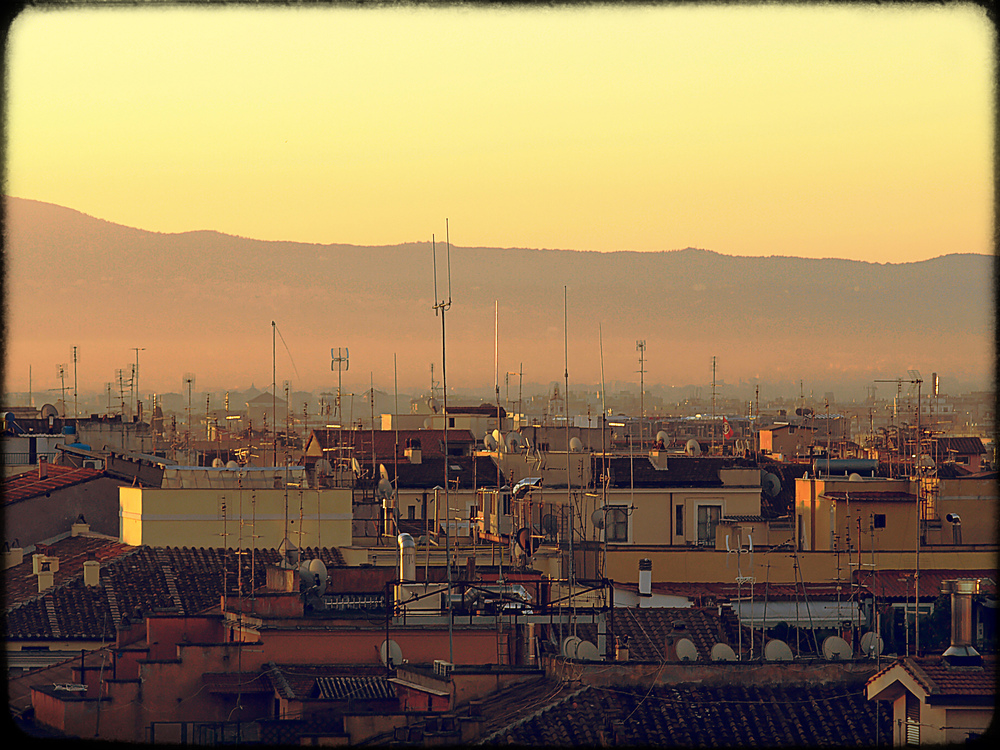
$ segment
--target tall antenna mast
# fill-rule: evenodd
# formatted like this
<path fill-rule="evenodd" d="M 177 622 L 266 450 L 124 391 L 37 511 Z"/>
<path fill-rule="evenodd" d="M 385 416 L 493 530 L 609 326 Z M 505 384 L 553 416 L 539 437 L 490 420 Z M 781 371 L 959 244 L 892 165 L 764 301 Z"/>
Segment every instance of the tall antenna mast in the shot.
<path fill-rule="evenodd" d="M 447 601 L 447 608 L 449 624 L 449 661 L 454 663 L 452 593 L 452 572 L 450 542 L 450 511 L 448 465 L 448 427 L 447 404 L 446 359 L 446 339 L 445 314 L 451 305 L 450 238 L 447 217 L 446 220 L 448 300 L 438 299 L 437 289 L 436 248 L 434 235 L 432 233 L 432 254 L 434 265 L 434 285 L 435 303 L 433 307 L 436 315 L 440 312 L 442 332 L 442 381 L 443 403 L 442 407 L 444 428 L 443 440 L 444 446 L 444 489 L 446 517 L 446 545 L 448 594 Z"/>
<path fill-rule="evenodd" d="M 74 377 L 74 419 L 78 419 L 78 392 L 77 369 L 77 363 L 78 359 L 77 354 L 77 347 L 73 345 L 73 355 Z"/>
<path fill-rule="evenodd" d="M 715 441 L 716 439 L 716 357 L 713 355 L 712 362 L 712 440 L 711 453 L 714 454 L 716 445 Z"/>
<path fill-rule="evenodd" d="M 276 332 L 276 324 L 272 319 L 272 406 L 271 420 L 272 424 L 272 447 L 274 466 L 278 465 L 277 461 L 276 398 L 276 358 L 275 354 Z M 286 508 L 286 537 L 287 535 L 287 506 Z M 286 507 L 287 505 L 287 491 L 286 493 Z"/>
<path fill-rule="evenodd" d="M 643 450 L 644 443 L 643 440 L 644 419 L 645 415 L 644 410 L 644 353 L 646 346 L 645 340 L 637 340 L 636 344 L 636 348 L 639 353 L 640 394 L 640 450 Z"/>
<path fill-rule="evenodd" d="M 574 595 L 575 573 L 574 534 L 575 521 L 571 485 L 571 454 L 569 420 L 568 365 L 568 319 L 567 288 L 564 284 L 564 412 L 566 443 L 567 467 L 567 508 L 569 512 L 569 546 L 570 556 L 569 575 L 573 632 L 576 636 L 575 601 Z"/>

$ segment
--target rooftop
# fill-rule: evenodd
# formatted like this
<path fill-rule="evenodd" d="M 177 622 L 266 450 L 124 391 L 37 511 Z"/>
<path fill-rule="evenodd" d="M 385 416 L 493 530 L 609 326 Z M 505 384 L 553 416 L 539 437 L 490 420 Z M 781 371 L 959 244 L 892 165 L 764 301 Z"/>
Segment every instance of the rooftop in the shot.
<path fill-rule="evenodd" d="M 11 476 L 5 479 L 3 487 L 4 503 L 11 503 L 38 496 L 105 476 L 104 472 L 90 468 L 82 468 L 66 467 L 48 463 L 44 470 L 47 476 L 40 478 L 40 472 L 37 468 Z"/>

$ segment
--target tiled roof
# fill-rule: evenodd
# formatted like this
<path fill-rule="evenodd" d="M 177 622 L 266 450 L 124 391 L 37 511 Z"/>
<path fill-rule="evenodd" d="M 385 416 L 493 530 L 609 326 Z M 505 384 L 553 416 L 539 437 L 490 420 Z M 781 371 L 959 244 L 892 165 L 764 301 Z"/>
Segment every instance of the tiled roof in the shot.
<path fill-rule="evenodd" d="M 941 583 L 945 580 L 981 578 L 980 593 L 996 595 L 996 570 L 922 569 L 919 572 L 919 593 L 921 598 L 934 599 L 941 595 Z M 913 597 L 913 582 L 914 570 L 910 569 L 897 570 L 884 569 L 871 572 L 854 573 L 855 577 L 859 577 L 878 599 L 903 600 Z"/>
<path fill-rule="evenodd" d="M 452 456 L 448 458 L 449 480 L 452 489 L 466 489 L 474 487 L 497 487 L 498 472 L 496 464 L 490 456 Z M 420 464 L 412 464 L 408 461 L 401 461 L 398 465 L 399 478 L 398 487 L 403 488 L 429 489 L 439 485 L 443 486 L 444 464 L 444 456 L 427 458 L 425 455 Z M 395 481 L 395 471 L 397 467 L 390 463 L 384 465 L 390 480 Z M 501 486 L 504 480 L 501 472 L 500 478 Z"/>
<path fill-rule="evenodd" d="M 986 452 L 982 440 L 977 437 L 947 437 L 943 436 L 936 439 L 937 455 L 944 461 L 948 452 L 960 455 L 972 455 L 983 454 Z"/>
<path fill-rule="evenodd" d="M 864 689 L 843 685 L 748 686 L 730 685 L 715 687 L 682 684 L 673 686 L 587 687 L 571 692 L 552 684 L 550 700 L 545 701 L 544 685 L 535 688 L 543 698 L 532 714 L 520 717 L 486 734 L 480 744 L 511 744 L 537 746 L 596 746 L 600 745 L 728 747 L 846 745 L 875 746 L 876 737 L 891 737 L 891 709 L 865 699 Z"/>
<path fill-rule="evenodd" d="M 595 478 L 600 476 L 603 462 L 607 461 L 611 487 L 620 488 L 636 487 L 649 488 L 673 486 L 682 487 L 722 487 L 722 482 L 719 476 L 719 469 L 743 467 L 740 462 L 731 458 L 711 457 L 667 456 L 667 469 L 657 469 L 646 456 L 618 456 L 606 458 L 595 454 L 592 459 Z"/>
<path fill-rule="evenodd" d="M 46 468 L 47 478 L 39 479 L 39 470 L 35 469 L 8 477 L 4 482 L 3 491 L 4 502 L 11 503 L 37 496 L 95 479 L 104 476 L 104 472 L 84 467 L 78 468 L 61 466 L 56 464 L 48 464 Z"/>
<path fill-rule="evenodd" d="M 315 439 L 323 450 L 332 450 L 341 447 L 346 447 L 364 468 L 370 469 L 373 460 L 372 445 L 374 439 L 374 460 L 381 463 L 391 462 L 395 456 L 401 461 L 406 461 L 405 450 L 412 440 L 419 441 L 423 458 L 443 456 L 444 430 L 368 430 L 313 429 L 310 440 Z M 449 450 L 460 445 L 468 445 L 476 441 L 469 430 L 449 429 L 447 433 L 449 446 Z"/>
<path fill-rule="evenodd" d="M 697 648 L 700 660 L 709 662 L 712 646 L 724 639 L 722 624 L 715 609 L 701 608 L 628 608 L 618 607 L 613 611 L 613 628 L 615 636 L 626 636 L 628 640 L 629 656 L 630 661 L 661 661 L 665 658 L 664 649 L 666 637 L 674 628 L 674 623 L 684 623 L 685 631 L 683 636 L 691 640 Z M 578 635 L 581 639 L 590 641 L 596 645 L 597 631 L 595 624 L 578 624 Z M 614 653 L 614 646 L 609 632 L 607 648 L 608 656 Z"/>
<path fill-rule="evenodd" d="M 890 664 L 868 680 L 869 683 L 894 669 L 901 668 L 911 675 L 926 691 L 930 698 L 952 697 L 979 698 L 994 696 L 996 691 L 996 664 L 994 656 L 983 656 L 982 666 L 949 666 L 941 655 L 933 657 L 903 657 Z"/>
<path fill-rule="evenodd" d="M 135 548 L 115 540 L 102 537 L 81 535 L 74 537 L 68 537 L 48 545 L 36 545 L 36 551 L 59 558 L 59 569 L 53 573 L 53 585 L 57 587 L 82 574 L 84 562 L 91 557 L 104 564 Z M 4 600 L 7 608 L 37 596 L 38 592 L 37 576 L 33 572 L 31 555 L 25 555 L 23 562 L 4 570 Z"/>
<path fill-rule="evenodd" d="M 386 679 L 384 667 L 367 665 L 346 665 L 328 664 L 321 665 L 281 664 L 269 663 L 263 672 L 277 694 L 287 699 L 296 700 L 381 700 L 395 698 L 395 687 Z"/>
<path fill-rule="evenodd" d="M 224 590 L 250 592 L 252 580 L 260 587 L 266 580 L 266 566 L 281 559 L 277 549 L 259 549 L 243 555 L 238 562 L 236 550 L 216 548 L 134 547 L 125 554 L 103 564 L 100 573 L 100 586 L 85 587 L 81 574 L 66 579 L 63 583 L 6 608 L 7 638 L 17 640 L 46 640 L 70 638 L 89 640 L 112 639 L 119 625 L 158 611 L 193 614 L 216 607 Z M 338 549 L 300 549 L 300 559 L 307 560 L 318 557 L 328 565 L 344 565 Z"/>
<path fill-rule="evenodd" d="M 693 601 L 704 605 L 750 598 L 751 590 L 749 583 L 739 586 L 734 582 L 697 583 L 687 582 L 652 582 L 650 591 L 655 594 L 687 597 Z M 836 599 L 838 595 L 836 583 L 816 583 L 808 582 L 803 585 L 784 583 L 780 584 L 757 580 L 753 587 L 752 593 L 755 599 L 763 601 L 765 597 L 775 601 L 790 601 L 807 597 L 811 599 Z M 638 584 L 624 582 L 615 584 L 616 588 L 638 591 Z M 846 583 L 841 589 L 840 596 L 846 598 L 851 594 L 850 585 Z M 865 596 L 870 595 L 870 587 L 865 585 L 860 587 Z M 854 593 L 859 592 L 856 586 Z"/>

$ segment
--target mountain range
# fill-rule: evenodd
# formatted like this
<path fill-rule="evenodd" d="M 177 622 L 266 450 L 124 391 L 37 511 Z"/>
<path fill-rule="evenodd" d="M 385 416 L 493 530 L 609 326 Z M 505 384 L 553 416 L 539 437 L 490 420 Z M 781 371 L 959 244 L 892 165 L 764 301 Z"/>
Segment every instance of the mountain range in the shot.
<path fill-rule="evenodd" d="M 36 389 L 55 386 L 56 364 L 67 363 L 76 345 L 89 386 L 97 388 L 140 356 L 147 389 L 178 390 L 184 372 L 197 372 L 201 383 L 266 384 L 287 379 L 302 388 L 337 386 L 337 372 L 331 369 L 330 348 L 350 348 L 344 387 L 427 386 L 445 376 L 450 386 L 490 386 L 514 372 L 528 381 L 562 383 L 567 371 L 571 384 L 639 380 L 638 340 L 645 341 L 643 367 L 645 383 L 709 384 L 714 373 L 719 382 L 789 382 L 813 384 L 905 377 L 908 370 L 941 374 L 942 382 L 991 388 L 994 362 L 994 258 L 951 252 L 930 260 L 901 264 L 787 257 L 733 257 L 703 249 L 602 253 L 565 250 L 447 246 L 424 241 L 379 247 L 263 241 L 206 231 L 165 234 L 122 226 L 53 204 L 7 196 L 5 203 L 6 390 L 21 390 L 31 365 Z M 447 373 L 442 373 L 442 318 L 434 306 L 451 299 L 444 320 Z"/>

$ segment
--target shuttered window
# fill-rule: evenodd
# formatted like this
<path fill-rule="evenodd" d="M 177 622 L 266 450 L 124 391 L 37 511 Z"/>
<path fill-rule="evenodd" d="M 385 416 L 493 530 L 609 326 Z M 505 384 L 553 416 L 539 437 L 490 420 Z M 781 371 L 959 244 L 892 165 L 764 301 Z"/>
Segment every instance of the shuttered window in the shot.
<path fill-rule="evenodd" d="M 920 741 L 920 702 L 919 698 L 911 693 L 907 692 L 905 700 L 905 745 L 919 745 Z"/>

